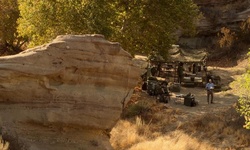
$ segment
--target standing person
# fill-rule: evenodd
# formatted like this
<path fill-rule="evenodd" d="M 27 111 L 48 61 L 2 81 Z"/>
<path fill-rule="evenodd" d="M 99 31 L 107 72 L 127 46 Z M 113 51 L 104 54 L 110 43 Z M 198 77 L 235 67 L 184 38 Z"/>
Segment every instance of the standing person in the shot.
<path fill-rule="evenodd" d="M 213 96 L 214 82 L 213 84 L 212 79 L 209 79 L 208 84 L 207 82 L 205 89 L 206 87 L 207 93 L 207 101 L 209 105 L 209 101 L 211 95 L 211 104 L 215 103 L 213 101 Z"/>
<path fill-rule="evenodd" d="M 183 71 L 184 71 L 183 67 L 183 63 L 181 62 L 179 62 L 177 70 L 178 77 L 178 81 L 181 85 L 181 82 L 183 78 Z"/>
<path fill-rule="evenodd" d="M 192 73 L 195 74 L 196 74 L 197 70 L 197 67 L 195 63 L 193 63 L 192 66 Z"/>

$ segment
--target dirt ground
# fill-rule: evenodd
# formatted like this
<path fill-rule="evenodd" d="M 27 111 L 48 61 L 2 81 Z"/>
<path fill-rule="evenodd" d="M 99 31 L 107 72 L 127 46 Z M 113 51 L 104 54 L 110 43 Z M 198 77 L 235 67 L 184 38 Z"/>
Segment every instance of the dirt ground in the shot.
<path fill-rule="evenodd" d="M 212 112 L 216 113 L 226 109 L 226 108 L 230 108 L 232 105 L 236 103 L 239 97 L 239 92 L 236 88 L 231 85 L 235 80 L 245 72 L 248 64 L 248 60 L 244 60 L 240 62 L 239 62 L 237 66 L 224 68 L 220 67 L 208 67 L 208 71 L 211 71 L 214 75 L 218 75 L 221 77 L 221 81 L 222 85 L 221 91 L 215 92 L 214 93 L 214 104 L 208 104 L 207 101 L 207 97 L 205 87 L 193 87 L 181 86 L 181 88 L 180 92 L 172 92 L 171 101 L 165 105 L 169 107 L 181 109 L 183 111 L 188 115 L 202 115 L 206 113 Z M 185 95 L 187 94 L 190 93 L 194 95 L 195 99 L 198 103 L 198 105 L 194 107 L 188 107 L 184 105 L 183 106 L 184 100 L 185 99 L 181 98 L 176 98 L 176 95 L 181 95 L 179 94 Z M 151 99 L 155 99 L 154 97 L 150 96 L 149 97 L 146 93 L 142 93 L 142 97 Z"/>
<path fill-rule="evenodd" d="M 187 113 L 185 114 L 196 115 L 202 115 L 208 112 L 213 112 L 215 113 L 221 110 L 221 109 L 225 109 L 225 107 L 231 107 L 237 100 L 237 96 L 232 94 L 228 94 L 227 92 L 218 92 L 214 93 L 214 104 L 208 104 L 207 101 L 206 90 L 202 88 L 195 88 L 181 87 L 181 92 L 175 93 L 171 96 L 171 101 L 166 105 L 170 105 L 170 107 L 177 108 L 181 109 L 183 111 Z M 176 98 L 176 95 L 181 94 L 188 94 L 186 93 L 190 93 L 194 95 L 195 97 L 195 99 L 198 103 L 199 104 L 194 107 L 188 107 L 184 105 L 183 106 L 184 100 L 183 98 Z"/>
<path fill-rule="evenodd" d="M 124 128 L 123 121 L 119 121 L 117 125 L 113 129 L 111 133 L 111 143 L 115 149 L 144 150 L 156 149 L 163 150 L 167 149 L 174 150 L 189 150 L 212 149 L 210 150 L 219 149 L 240 149 L 249 150 L 250 140 L 249 136 L 250 132 L 243 128 L 244 120 L 238 116 L 233 107 L 236 103 L 239 97 L 239 92 L 237 88 L 234 84 L 234 81 L 244 73 L 245 73 L 249 61 L 245 60 L 238 63 L 238 65 L 233 67 L 208 67 L 208 70 L 212 72 L 215 75 L 221 76 L 222 90 L 214 93 L 214 104 L 208 104 L 207 100 L 205 87 L 189 87 L 181 86 L 181 92 L 172 92 L 170 103 L 157 103 L 155 96 L 150 96 L 144 91 L 139 91 L 136 93 L 139 101 L 142 100 L 153 102 L 155 107 L 152 109 L 162 109 L 159 111 L 154 111 L 154 113 L 162 114 L 162 115 L 156 124 L 149 122 L 155 127 L 148 127 L 151 131 L 150 133 L 144 132 L 143 136 L 148 138 L 139 141 L 138 138 L 142 138 L 141 134 L 138 136 L 136 141 L 129 143 L 125 146 L 116 146 L 124 142 L 123 140 L 116 141 L 117 136 L 122 137 L 126 134 L 132 135 L 135 133 L 129 133 L 129 127 Z M 184 98 L 176 98 L 176 95 L 182 94 L 185 95 L 189 93 L 194 94 L 196 102 L 198 100 L 198 105 L 194 107 L 189 107 L 184 105 Z M 128 139 L 124 138 L 124 140 L 131 140 L 131 136 Z M 167 119 L 172 121 L 166 123 Z M 154 114 L 152 115 L 156 116 L 158 115 Z M 132 120 L 131 124 L 133 124 Z"/>

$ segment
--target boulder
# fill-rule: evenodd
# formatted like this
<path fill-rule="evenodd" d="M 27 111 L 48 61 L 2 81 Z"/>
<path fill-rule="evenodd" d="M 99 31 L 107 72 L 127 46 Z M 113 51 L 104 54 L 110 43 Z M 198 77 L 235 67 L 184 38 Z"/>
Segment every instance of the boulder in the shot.
<path fill-rule="evenodd" d="M 250 16 L 250 11 L 249 6 L 250 2 L 247 0 L 194 0 L 195 3 L 199 6 L 200 10 L 200 12 L 204 15 L 199 20 L 196 25 L 198 34 L 194 37 L 192 37 L 180 36 L 180 38 L 178 43 L 181 47 L 182 46 L 194 49 L 207 48 L 213 49 L 217 44 L 217 42 L 218 42 L 216 38 L 218 38 L 217 34 L 220 32 L 222 27 L 225 27 L 230 29 L 231 31 L 236 32 L 240 30 L 241 23 L 247 20 Z"/>
<path fill-rule="evenodd" d="M 109 132 L 117 122 L 124 106 L 128 101 L 139 78 L 138 68 L 133 64 L 132 57 L 129 53 L 122 49 L 119 43 L 109 42 L 101 35 L 62 35 L 53 40 L 51 43 L 30 49 L 16 55 L 0 57 L 0 113 L 3 135 L 19 149 L 53 149 L 112 149 L 109 143 Z"/>

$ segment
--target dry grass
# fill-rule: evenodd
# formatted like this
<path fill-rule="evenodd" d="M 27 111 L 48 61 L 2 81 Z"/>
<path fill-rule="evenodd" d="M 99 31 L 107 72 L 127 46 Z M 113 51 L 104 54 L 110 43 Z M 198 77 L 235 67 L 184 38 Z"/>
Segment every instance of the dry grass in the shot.
<path fill-rule="evenodd" d="M 117 127 L 113 129 L 111 133 L 111 138 L 110 140 L 113 147 L 115 149 L 125 150 L 126 149 L 137 143 L 139 143 L 142 141 L 144 141 L 144 137 L 138 134 L 136 125 L 131 123 L 131 122 L 124 120 L 120 120 L 116 126 Z"/>
<path fill-rule="evenodd" d="M 189 150 L 200 149 L 206 149 L 208 150 L 213 148 L 208 144 L 205 142 L 200 143 L 196 138 L 192 138 L 188 135 L 187 134 L 182 132 L 183 131 L 175 131 L 170 134 L 172 135 L 166 136 L 161 136 L 153 140 L 149 141 L 145 141 L 136 145 L 135 145 L 128 150 L 181 150 L 185 149 Z"/>
<path fill-rule="evenodd" d="M 195 118 L 186 114 L 181 109 L 172 108 L 168 105 L 160 103 L 156 103 L 151 101 L 145 97 L 139 97 L 143 102 L 145 113 L 141 113 L 138 115 L 120 120 L 111 132 L 111 144 L 115 150 L 187 150 L 230 150 L 243 149 L 250 146 L 250 131 L 243 128 L 244 123 L 244 119 L 238 115 L 233 105 L 230 109 L 225 109 L 217 113 L 210 112 Z M 134 101 L 134 104 L 138 104 L 138 101 Z M 146 100 L 149 103 L 145 104 Z"/>
<path fill-rule="evenodd" d="M 0 150 L 9 150 L 9 143 L 3 140 L 1 135 L 0 138 Z"/>
<path fill-rule="evenodd" d="M 114 149 L 119 150 L 123 150 L 132 148 L 139 143 L 142 143 L 156 139 L 157 137 L 161 137 L 164 133 L 169 132 L 169 129 L 165 128 L 167 126 L 177 121 L 176 116 L 181 114 L 180 110 L 169 109 L 169 108 L 164 105 L 157 105 L 153 102 L 149 100 L 149 103 L 143 105 L 148 106 L 147 111 L 143 114 L 138 115 L 131 118 L 131 115 L 126 115 L 130 117 L 129 118 L 125 120 L 120 120 L 117 124 L 115 128 L 111 131 L 111 137 L 110 142 Z M 138 109 L 139 112 L 142 109 Z M 127 110 L 126 113 L 128 113 Z"/>
<path fill-rule="evenodd" d="M 194 136 L 200 139 L 210 137 L 209 141 L 217 148 L 225 148 L 240 149 L 244 147 L 250 146 L 250 142 L 249 144 L 250 139 L 249 135 L 250 131 L 242 128 L 243 123 L 244 125 L 244 120 L 236 113 L 235 108 L 231 108 L 227 110 L 216 115 L 211 113 L 201 117 L 202 118 L 198 118 L 192 122 L 187 123 L 178 128 L 181 129 L 187 133 L 188 133 L 192 132 Z M 202 133 L 204 134 L 199 134 Z"/>
<path fill-rule="evenodd" d="M 139 113 L 133 113 L 133 115 L 128 115 L 118 122 L 111 132 L 111 139 L 110 141 L 115 150 L 242 150 L 249 149 L 250 145 L 250 131 L 243 128 L 244 123 L 244 119 L 236 113 L 235 108 L 225 109 L 215 113 L 209 112 L 202 115 L 190 116 L 178 109 L 173 109 L 167 105 L 152 103 L 152 98 L 148 99 L 135 92 L 130 103 L 133 105 L 135 104 L 143 106 L 132 110 L 136 111 L 126 111 L 126 113 L 131 114 L 131 112 L 141 112 Z M 229 84 L 244 73 L 249 63 L 245 58 L 240 62 L 232 62 L 232 59 L 226 58 L 214 63 L 212 66 L 218 66 L 218 64 L 228 65 L 225 69 L 225 66 L 213 68 L 209 68 L 209 70 L 213 70 L 213 73 L 222 77 L 223 84 L 226 87 L 221 96 L 226 97 L 232 96 L 236 94 L 240 83 L 235 86 L 236 83 Z M 139 87 L 135 91 L 141 92 Z M 147 110 L 145 111 L 139 111 L 137 110 Z M 141 105 L 139 101 L 143 102 Z"/>

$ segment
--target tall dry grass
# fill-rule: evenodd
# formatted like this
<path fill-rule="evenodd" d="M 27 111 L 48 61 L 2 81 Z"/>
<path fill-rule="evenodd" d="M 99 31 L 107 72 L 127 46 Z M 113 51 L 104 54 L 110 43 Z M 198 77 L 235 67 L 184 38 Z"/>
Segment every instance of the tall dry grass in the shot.
<path fill-rule="evenodd" d="M 242 128 L 244 121 L 235 110 L 233 107 L 229 109 L 225 110 L 218 114 L 209 113 L 197 118 L 192 118 L 185 122 L 183 111 L 166 107 L 165 105 L 151 105 L 149 111 L 141 116 L 135 116 L 131 118 L 120 120 L 111 133 L 111 139 L 110 141 L 115 150 L 212 150 L 216 149 L 220 150 L 231 149 L 244 149 L 250 146 L 250 131 Z"/>
<path fill-rule="evenodd" d="M 207 150 L 212 149 L 214 148 L 207 143 L 205 142 L 200 142 L 199 139 L 193 138 L 189 135 L 181 131 L 177 130 L 172 132 L 168 135 L 164 135 L 160 136 L 155 139 L 147 141 L 142 142 L 135 145 L 130 148 L 129 150 L 195 150 L 202 149 Z"/>
<path fill-rule="evenodd" d="M 117 124 L 116 126 L 117 127 L 112 130 L 111 135 L 110 141 L 114 149 L 119 149 L 124 150 L 129 148 L 133 145 L 137 143 L 139 143 L 145 140 L 145 136 L 142 136 L 142 133 L 137 132 L 137 129 L 136 124 L 134 124 L 128 121 L 124 120 L 120 120 Z"/>
<path fill-rule="evenodd" d="M 9 142 L 3 140 L 2 136 L 0 136 L 0 150 L 9 150 Z"/>

